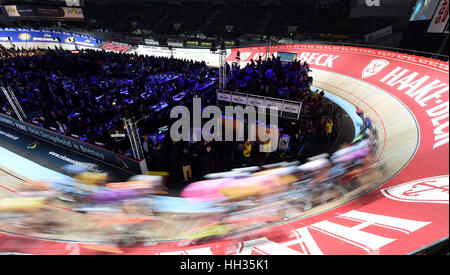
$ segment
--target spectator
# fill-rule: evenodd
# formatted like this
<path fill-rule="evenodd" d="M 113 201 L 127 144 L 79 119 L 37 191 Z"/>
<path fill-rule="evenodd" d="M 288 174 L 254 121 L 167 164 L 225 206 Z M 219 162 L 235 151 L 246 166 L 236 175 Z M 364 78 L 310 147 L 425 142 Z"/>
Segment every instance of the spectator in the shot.
<path fill-rule="evenodd" d="M 203 152 L 202 151 L 201 157 L 203 169 L 203 173 L 204 175 L 208 174 L 212 172 L 214 168 L 214 156 L 213 154 L 211 145 L 207 145 Z"/>
<path fill-rule="evenodd" d="M 326 145 L 331 139 L 331 135 L 333 130 L 333 123 L 332 118 L 328 118 L 328 119 L 325 125 L 326 129 L 326 130 L 325 134 L 326 133 L 325 141 Z"/>
<path fill-rule="evenodd" d="M 192 156 L 189 150 L 189 147 L 185 146 L 182 153 L 181 160 L 182 169 L 184 178 L 184 182 L 189 182 L 190 179 L 192 179 L 192 167 L 191 169 L 192 161 Z"/>
<path fill-rule="evenodd" d="M 249 165 L 251 162 L 252 148 L 252 144 L 248 138 L 243 145 L 243 152 L 242 152 L 244 160 L 244 164 Z"/>
<path fill-rule="evenodd" d="M 147 134 L 143 136 L 145 137 L 144 138 L 142 142 L 142 147 L 144 154 L 144 156 L 147 162 L 147 166 L 150 158 L 151 152 L 153 148 L 153 141 L 150 139 L 148 134 Z"/>

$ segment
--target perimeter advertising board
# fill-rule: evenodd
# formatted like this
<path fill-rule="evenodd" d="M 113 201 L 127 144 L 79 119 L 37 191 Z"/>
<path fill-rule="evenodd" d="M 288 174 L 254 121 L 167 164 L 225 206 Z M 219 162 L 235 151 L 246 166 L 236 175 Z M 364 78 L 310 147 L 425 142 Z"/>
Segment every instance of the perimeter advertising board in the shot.
<path fill-rule="evenodd" d="M 134 52 L 137 48 L 137 46 L 134 46 L 126 44 L 108 41 L 106 42 L 102 42 L 102 43 L 98 45 L 100 49 L 107 51 L 110 51 L 120 53 L 130 53 Z"/>
<path fill-rule="evenodd" d="M 11 43 L 54 43 L 57 45 L 61 44 L 68 45 L 77 45 L 81 47 L 94 48 L 98 46 L 97 42 L 99 41 L 98 39 L 93 37 L 80 34 L 76 34 L 67 32 L 47 30 L 39 30 L 20 28 L 0 28 L 0 43 L 10 42 Z"/>
<path fill-rule="evenodd" d="M 5 115 L 0 114 L 0 127 L 8 126 L 17 129 L 26 134 L 49 142 L 73 151 L 74 152 L 102 161 L 128 171 L 138 174 L 142 173 L 139 161 L 134 160 L 114 153 L 99 147 L 65 136 L 59 134 L 55 132 L 23 122 L 17 120 Z"/>

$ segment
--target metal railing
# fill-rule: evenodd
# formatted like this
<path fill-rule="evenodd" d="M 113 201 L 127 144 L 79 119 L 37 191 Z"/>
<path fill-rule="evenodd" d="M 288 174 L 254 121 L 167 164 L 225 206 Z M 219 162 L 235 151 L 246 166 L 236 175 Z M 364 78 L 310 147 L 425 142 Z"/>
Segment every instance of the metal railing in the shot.
<path fill-rule="evenodd" d="M 216 102 L 218 107 L 220 102 L 225 102 L 232 106 L 233 104 L 250 106 L 257 107 L 269 108 L 272 106 L 276 106 L 278 109 L 280 117 L 299 120 L 302 110 L 303 103 L 299 102 L 287 100 L 278 98 L 266 97 L 254 94 L 239 93 L 225 90 L 217 90 L 217 97 Z"/>

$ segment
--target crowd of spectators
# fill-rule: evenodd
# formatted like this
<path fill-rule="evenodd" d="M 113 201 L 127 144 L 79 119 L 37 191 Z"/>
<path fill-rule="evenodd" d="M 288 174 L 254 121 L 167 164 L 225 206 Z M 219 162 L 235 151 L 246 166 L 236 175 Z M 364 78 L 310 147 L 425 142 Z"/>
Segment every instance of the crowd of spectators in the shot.
<path fill-rule="evenodd" d="M 182 104 L 188 105 L 193 96 L 199 96 L 215 84 L 215 70 L 207 67 L 204 63 L 168 58 L 139 56 L 132 54 L 124 54 L 91 50 L 84 50 L 76 53 L 62 50 L 36 50 L 12 52 L 3 48 L 1 52 L 3 61 L 0 66 L 0 75 L 5 87 L 10 86 L 26 112 L 30 122 L 66 135 L 78 138 L 91 144 L 96 144 L 118 153 L 131 156 L 129 142 L 125 139 L 118 141 L 110 137 L 116 131 L 123 132 L 123 118 L 132 116 L 137 120 L 142 119 L 141 135 L 153 134 L 159 127 L 166 126 L 171 107 Z M 3 95 L 0 102 L 3 111 L 11 114 L 11 108 Z"/>
<path fill-rule="evenodd" d="M 308 76 L 309 66 L 306 62 L 296 61 L 287 63 L 280 60 L 280 58 L 276 58 L 273 56 L 263 61 L 261 55 L 256 62 L 252 59 L 246 66 L 242 68 L 235 66 L 231 67 L 231 75 L 227 83 L 227 89 L 233 91 L 254 94 L 268 97 L 283 98 L 281 99 L 300 101 L 305 97 L 310 86 L 312 79 Z"/>

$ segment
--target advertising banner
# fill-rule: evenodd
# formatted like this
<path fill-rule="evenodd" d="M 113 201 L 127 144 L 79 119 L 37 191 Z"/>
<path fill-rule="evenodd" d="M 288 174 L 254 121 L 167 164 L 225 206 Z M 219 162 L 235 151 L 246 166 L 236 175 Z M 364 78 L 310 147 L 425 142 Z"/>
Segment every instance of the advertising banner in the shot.
<path fill-rule="evenodd" d="M 288 103 L 285 102 L 283 106 L 283 112 L 291 113 L 296 114 L 298 114 L 300 111 L 300 104 Z"/>
<path fill-rule="evenodd" d="M 64 18 L 73 19 L 84 19 L 84 17 L 83 10 L 80 8 L 73 8 L 63 7 L 62 9 L 64 12 Z"/>
<path fill-rule="evenodd" d="M 76 45 L 84 47 L 92 48 L 96 48 L 98 39 L 89 36 L 65 32 L 58 31 L 44 30 L 38 30 L 18 28 L 0 28 L 0 42 L 10 42 L 14 43 L 21 42 L 35 42 L 58 43 Z"/>
<path fill-rule="evenodd" d="M 433 33 L 442 33 L 444 32 L 448 22 L 449 16 L 449 0 L 441 0 L 440 4 L 434 15 L 429 27 L 428 32 Z"/>
<path fill-rule="evenodd" d="M 235 46 L 236 44 L 236 42 L 232 40 L 225 40 L 224 42 L 226 46 Z"/>
<path fill-rule="evenodd" d="M 265 104 L 265 106 L 266 108 L 275 107 L 279 110 L 277 111 L 282 111 L 283 109 L 283 102 L 280 100 L 266 99 Z"/>
<path fill-rule="evenodd" d="M 199 42 L 197 41 L 186 41 L 186 45 L 191 46 L 198 46 L 199 44 Z"/>
<path fill-rule="evenodd" d="M 218 92 L 218 100 L 221 101 L 227 102 L 230 103 L 231 101 L 231 94 L 220 92 Z"/>
<path fill-rule="evenodd" d="M 159 41 L 152 39 L 144 39 L 145 44 L 148 45 L 157 46 L 159 45 Z"/>
<path fill-rule="evenodd" d="M 169 49 L 169 47 L 163 47 L 144 45 L 138 45 L 138 47 L 135 52 L 141 55 L 152 56 L 165 57 L 169 57 L 176 53 L 176 49 Z"/>
<path fill-rule="evenodd" d="M 258 107 L 258 106 L 263 107 L 265 107 L 265 102 L 264 98 L 253 97 L 252 95 L 252 97 L 248 97 L 248 105 Z"/>
<path fill-rule="evenodd" d="M 105 149 L 65 136 L 59 134 L 55 132 L 23 122 L 17 120 L 2 114 L 0 114 L 0 125 L 5 125 L 19 130 L 31 136 L 35 137 L 78 153 L 123 169 L 138 174 L 142 173 L 139 161 L 134 160 L 114 153 Z"/>
<path fill-rule="evenodd" d="M 182 41 L 169 41 L 166 43 L 170 46 L 175 47 L 182 47 L 184 46 Z M 158 43 L 159 45 L 159 42 Z"/>
<path fill-rule="evenodd" d="M 16 5 L 6 5 L 4 6 L 8 15 L 8 16 L 13 17 L 20 17 L 21 15 L 22 14 L 18 12 L 20 11 L 18 10 Z M 34 16 L 34 14 L 31 8 L 31 6 L 28 12 L 29 12 L 30 15 L 27 16 Z M 25 13 L 25 9 L 23 9 L 26 6 L 22 6 L 22 11 L 20 12 Z"/>
<path fill-rule="evenodd" d="M 233 94 L 232 97 L 232 102 L 234 103 L 246 105 L 247 103 L 247 96 L 243 95 L 239 95 Z"/>
<path fill-rule="evenodd" d="M 221 91 L 223 92 L 217 92 L 217 100 L 221 102 L 232 103 L 232 105 L 238 104 L 241 105 L 257 107 L 262 107 L 266 108 L 275 107 L 277 108 L 281 117 L 292 119 L 298 119 L 301 109 L 301 104 L 293 101 L 289 101 L 273 98 L 260 97 L 249 94 L 243 94 L 237 93 L 227 92 Z"/>
<path fill-rule="evenodd" d="M 80 6 L 84 4 L 84 2 L 83 4 L 84 0 L 62 0 L 65 2 L 66 6 L 71 7 L 76 6 Z"/>
<path fill-rule="evenodd" d="M 53 18 L 62 19 L 78 19 L 83 20 L 84 18 L 83 10 L 81 8 L 69 7 L 44 6 L 32 5 L 5 5 L 6 11 L 9 17 L 35 17 L 39 19 L 55 19 Z"/>
<path fill-rule="evenodd" d="M 99 45 L 99 48 L 103 50 L 116 52 L 125 53 L 131 53 L 135 51 L 138 47 L 137 47 L 130 45 L 120 43 L 112 42 L 103 42 L 103 43 Z"/>

